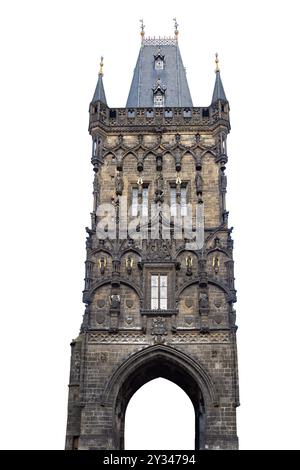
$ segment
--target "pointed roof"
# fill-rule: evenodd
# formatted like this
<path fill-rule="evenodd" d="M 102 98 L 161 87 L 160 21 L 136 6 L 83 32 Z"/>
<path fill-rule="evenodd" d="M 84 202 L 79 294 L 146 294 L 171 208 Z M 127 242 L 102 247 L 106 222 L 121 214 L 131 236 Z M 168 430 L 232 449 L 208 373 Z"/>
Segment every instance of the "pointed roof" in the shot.
<path fill-rule="evenodd" d="M 99 69 L 98 79 L 92 102 L 100 101 L 105 104 L 107 105 L 106 99 L 103 82 L 103 57 L 101 57 L 100 70 Z"/>
<path fill-rule="evenodd" d="M 217 102 L 215 101 L 222 100 L 227 101 L 227 99 L 224 90 L 220 74 L 220 71 L 217 71 L 216 74 L 216 78 L 215 83 L 212 100 L 212 103 Z"/>
<path fill-rule="evenodd" d="M 215 71 L 216 75 L 215 84 L 213 93 L 212 102 L 213 103 L 219 100 L 222 100 L 227 101 L 227 99 L 224 90 L 220 74 L 219 62 L 218 53 L 216 53 L 215 56 L 215 61 L 216 67 Z"/>
<path fill-rule="evenodd" d="M 153 97 L 153 89 L 156 85 L 158 78 L 165 87 L 165 107 L 191 107 L 193 106 L 185 71 L 177 41 L 176 39 L 170 38 L 143 38 L 141 47 L 134 72 L 132 81 L 127 101 L 126 107 L 153 107 L 154 100 Z M 155 61 L 158 57 L 163 60 L 163 69 L 155 69 Z"/>

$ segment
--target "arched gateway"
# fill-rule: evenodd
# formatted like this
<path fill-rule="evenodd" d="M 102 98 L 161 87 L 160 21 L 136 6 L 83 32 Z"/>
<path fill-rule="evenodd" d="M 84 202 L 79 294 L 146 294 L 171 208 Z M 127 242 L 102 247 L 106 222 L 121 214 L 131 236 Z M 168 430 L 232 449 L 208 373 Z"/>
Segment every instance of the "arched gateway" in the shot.
<path fill-rule="evenodd" d="M 85 286 L 83 298 L 86 308 L 80 333 L 72 346 L 66 449 L 123 449 L 125 411 L 130 398 L 142 385 L 155 378 L 162 377 L 172 381 L 184 390 L 192 401 L 195 412 L 195 449 L 236 449 L 238 445 L 236 430 L 236 408 L 238 404 L 238 387 L 235 314 L 233 307 L 235 297 L 232 251 L 233 245 L 225 202 L 227 182 L 225 172 L 227 160 L 226 137 L 230 129 L 229 105 L 224 92 L 217 61 L 215 86 L 211 106 L 204 108 L 193 107 L 178 45 L 178 30 L 174 38 L 142 38 L 142 44 L 130 91 L 126 108 L 113 109 L 108 107 L 104 93 L 102 65 L 90 110 L 90 131 L 93 140 L 92 161 L 95 173 L 93 189 L 94 201 L 91 226 L 88 230 Z"/>

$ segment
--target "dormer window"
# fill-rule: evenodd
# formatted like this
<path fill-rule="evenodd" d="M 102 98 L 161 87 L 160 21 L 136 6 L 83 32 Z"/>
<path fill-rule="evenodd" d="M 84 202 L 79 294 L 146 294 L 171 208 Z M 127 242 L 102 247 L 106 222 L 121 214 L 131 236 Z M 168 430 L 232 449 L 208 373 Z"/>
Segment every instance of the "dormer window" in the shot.
<path fill-rule="evenodd" d="M 154 102 L 153 106 L 156 107 L 164 107 L 165 105 L 165 98 L 166 86 L 162 85 L 161 82 L 160 78 L 158 76 L 155 86 L 152 88 L 153 92 L 153 96 Z"/>
<path fill-rule="evenodd" d="M 161 94 L 158 93 L 154 95 L 154 107 L 164 107 L 164 96 Z"/>
<path fill-rule="evenodd" d="M 157 51 L 155 55 L 154 56 L 154 65 L 156 70 L 163 70 L 164 68 L 164 57 L 166 57 L 162 54 L 160 46 L 159 46 Z"/>
<path fill-rule="evenodd" d="M 162 59 L 159 58 L 155 60 L 155 69 L 158 70 L 163 70 L 164 66 L 164 63 Z"/>

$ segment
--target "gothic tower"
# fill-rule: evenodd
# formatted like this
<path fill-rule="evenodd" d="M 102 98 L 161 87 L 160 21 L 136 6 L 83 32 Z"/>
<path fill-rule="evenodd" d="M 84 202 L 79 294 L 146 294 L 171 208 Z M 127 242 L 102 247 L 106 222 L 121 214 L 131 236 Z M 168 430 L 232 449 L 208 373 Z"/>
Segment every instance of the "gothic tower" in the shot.
<path fill-rule="evenodd" d="M 89 128 L 92 139 L 92 162 L 94 174 L 91 228 L 87 228 L 85 285 L 83 293 L 85 311 L 79 336 L 71 344 L 71 362 L 66 449 L 123 449 L 125 411 L 130 398 L 143 384 L 157 377 L 169 379 L 181 387 L 190 397 L 195 409 L 195 449 L 237 449 L 236 408 L 239 404 L 235 312 L 236 292 L 234 286 L 232 228 L 228 228 L 228 212 L 225 204 L 227 183 L 225 168 L 228 159 L 226 141 L 230 129 L 229 106 L 222 84 L 217 55 L 215 82 L 211 104 L 207 107 L 194 107 L 178 45 L 178 30 L 175 22 L 175 38 L 146 38 L 142 27 L 142 42 L 125 108 L 110 108 L 107 103 L 103 83 L 102 60 L 96 89 L 89 110 L 90 115 Z"/>

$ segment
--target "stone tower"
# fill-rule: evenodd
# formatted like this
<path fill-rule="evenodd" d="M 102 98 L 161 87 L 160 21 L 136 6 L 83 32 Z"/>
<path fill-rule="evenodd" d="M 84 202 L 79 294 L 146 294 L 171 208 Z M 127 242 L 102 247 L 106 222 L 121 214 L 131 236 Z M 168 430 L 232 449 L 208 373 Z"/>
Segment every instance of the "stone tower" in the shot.
<path fill-rule="evenodd" d="M 175 23 L 175 38 L 145 38 L 142 25 L 142 42 L 125 108 L 110 108 L 107 103 L 103 83 L 102 62 L 95 92 L 89 110 L 90 115 L 89 128 L 92 139 L 92 162 L 94 174 L 91 228 L 87 228 L 85 285 L 83 293 L 85 311 L 79 336 L 71 344 L 71 362 L 66 449 L 123 449 L 125 412 L 130 398 L 143 384 L 157 377 L 169 379 L 182 388 L 190 398 L 195 408 L 195 449 L 237 449 L 236 408 L 239 404 L 235 314 L 236 292 L 234 286 L 232 228 L 228 228 L 228 213 L 225 203 L 227 183 L 225 169 L 227 154 L 226 138 L 230 130 L 229 107 L 221 80 L 217 55 L 215 83 L 211 105 L 207 107 L 194 107 L 192 101 L 178 45 L 178 31 Z"/>

